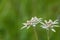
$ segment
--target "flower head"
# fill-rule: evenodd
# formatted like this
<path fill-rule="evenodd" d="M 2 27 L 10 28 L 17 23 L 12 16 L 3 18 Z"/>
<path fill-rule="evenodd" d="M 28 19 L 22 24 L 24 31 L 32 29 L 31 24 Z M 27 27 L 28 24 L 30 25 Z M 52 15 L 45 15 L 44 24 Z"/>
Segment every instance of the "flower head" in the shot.
<path fill-rule="evenodd" d="M 52 21 L 53 20 L 46 21 L 48 20 L 43 20 L 45 21 L 40 23 L 42 24 L 41 27 L 47 30 L 49 30 L 49 29 L 53 31 L 53 32 L 57 32 L 53 29 L 53 27 L 57 27 L 58 26 L 57 23 L 58 25 L 58 20 Z"/>
<path fill-rule="evenodd" d="M 21 29 L 28 27 L 26 28 L 29 29 L 31 25 L 32 26 L 34 27 L 43 20 L 42 19 L 42 18 L 32 17 L 33 18 L 25 23 L 22 24 L 24 25 Z"/>

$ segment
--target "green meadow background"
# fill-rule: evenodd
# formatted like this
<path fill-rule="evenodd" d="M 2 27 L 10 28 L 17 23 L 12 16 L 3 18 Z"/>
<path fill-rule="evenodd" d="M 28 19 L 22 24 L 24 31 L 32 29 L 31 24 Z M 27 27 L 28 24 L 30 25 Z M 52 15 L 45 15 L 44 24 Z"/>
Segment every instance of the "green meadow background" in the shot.
<path fill-rule="evenodd" d="M 59 19 L 60 20 L 60 0 L 0 0 L 0 40 L 36 40 L 35 37 L 34 32 L 32 27 L 31 26 L 28 30 L 26 29 L 20 30 L 22 26 L 23 28 L 23 24 L 21 23 L 27 22 L 25 21 L 32 19 L 30 18 L 35 16 L 40 17 L 48 20 L 49 19 L 56 20 L 54 19 Z M 47 37 L 46 30 L 45 30 L 39 27 L 41 26 L 37 25 L 36 29 L 38 37 L 39 40 L 47 40 Z M 50 32 L 50 40 L 60 40 L 60 27 L 56 28 L 53 28 L 57 31 L 55 33 L 51 31 Z M 59 25 L 60 23 L 60 22 L 59 20 Z"/>

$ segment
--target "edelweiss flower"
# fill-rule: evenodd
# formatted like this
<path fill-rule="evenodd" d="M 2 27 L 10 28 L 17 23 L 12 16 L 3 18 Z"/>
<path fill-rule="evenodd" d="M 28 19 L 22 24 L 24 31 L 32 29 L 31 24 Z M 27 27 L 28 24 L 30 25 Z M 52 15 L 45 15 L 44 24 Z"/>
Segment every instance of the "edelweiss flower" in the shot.
<path fill-rule="evenodd" d="M 34 27 L 43 20 L 40 20 L 43 18 L 32 17 L 33 18 L 25 23 L 22 24 L 24 25 L 21 29 L 28 27 L 26 28 L 29 29 L 31 25 L 32 26 Z"/>
<path fill-rule="evenodd" d="M 53 32 L 57 32 L 52 28 L 54 27 L 58 27 L 57 23 L 58 25 L 58 20 L 52 21 L 53 20 L 46 21 L 48 20 L 43 20 L 45 21 L 40 23 L 42 24 L 41 27 L 47 30 L 49 30 L 49 29 L 53 31 Z"/>

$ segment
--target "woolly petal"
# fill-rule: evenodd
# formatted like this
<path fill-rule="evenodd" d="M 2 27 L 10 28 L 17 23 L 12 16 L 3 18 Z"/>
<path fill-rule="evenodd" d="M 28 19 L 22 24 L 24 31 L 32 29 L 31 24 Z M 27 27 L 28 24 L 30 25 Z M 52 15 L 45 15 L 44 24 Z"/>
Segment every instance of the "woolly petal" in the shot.
<path fill-rule="evenodd" d="M 31 27 L 29 26 L 26 28 L 29 29 Z"/>
<path fill-rule="evenodd" d="M 45 25 L 45 23 L 43 22 L 39 22 L 43 25 Z"/>
<path fill-rule="evenodd" d="M 33 25 L 34 28 L 36 25 Z"/>
<path fill-rule="evenodd" d="M 42 20 L 42 18 L 39 18 L 39 22 L 43 21 Z"/>
<path fill-rule="evenodd" d="M 27 23 L 23 23 L 23 25 L 27 25 Z"/>
<path fill-rule="evenodd" d="M 47 23 L 47 20 L 44 20 L 45 23 Z"/>
<path fill-rule="evenodd" d="M 59 25 L 54 25 L 54 27 L 60 27 Z"/>
<path fill-rule="evenodd" d="M 47 27 L 43 25 L 40 26 L 45 29 L 47 28 Z"/>
<path fill-rule="evenodd" d="M 48 23 L 53 22 L 51 21 L 53 20 L 49 19 Z"/>
<path fill-rule="evenodd" d="M 53 29 L 50 29 L 54 32 L 57 32 Z"/>
<path fill-rule="evenodd" d="M 56 20 L 52 23 L 54 24 L 58 24 L 58 20 Z"/>
<path fill-rule="evenodd" d="M 31 21 L 38 20 L 38 18 L 36 17 L 32 17 Z"/>
<path fill-rule="evenodd" d="M 21 29 L 21 30 L 27 27 L 28 26 L 23 26 Z"/>

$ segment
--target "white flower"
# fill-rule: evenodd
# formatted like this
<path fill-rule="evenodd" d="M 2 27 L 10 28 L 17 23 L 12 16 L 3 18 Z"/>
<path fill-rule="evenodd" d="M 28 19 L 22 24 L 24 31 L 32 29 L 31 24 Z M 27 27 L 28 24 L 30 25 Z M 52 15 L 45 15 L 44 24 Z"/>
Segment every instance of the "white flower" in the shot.
<path fill-rule="evenodd" d="M 25 23 L 22 24 L 24 25 L 21 29 L 25 28 L 29 29 L 31 25 L 32 26 L 34 27 L 43 20 L 41 19 L 43 18 L 31 17 L 33 18 Z"/>
<path fill-rule="evenodd" d="M 53 29 L 53 27 L 57 27 L 58 26 L 57 23 L 58 25 L 58 20 L 52 21 L 53 20 L 46 21 L 48 20 L 43 20 L 45 21 L 40 23 L 42 24 L 41 27 L 47 30 L 49 30 L 49 29 L 53 31 L 53 32 L 57 32 Z"/>

